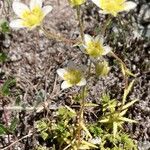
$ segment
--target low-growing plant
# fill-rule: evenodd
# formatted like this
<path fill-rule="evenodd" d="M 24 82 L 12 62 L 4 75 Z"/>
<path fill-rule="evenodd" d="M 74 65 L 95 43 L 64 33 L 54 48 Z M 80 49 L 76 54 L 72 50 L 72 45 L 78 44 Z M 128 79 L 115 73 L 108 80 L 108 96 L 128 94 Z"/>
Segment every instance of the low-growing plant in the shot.
<path fill-rule="evenodd" d="M 4 34 L 6 34 L 10 33 L 10 31 L 9 22 L 5 19 L 1 19 L 0 22 L 0 32 Z"/>
<path fill-rule="evenodd" d="M 112 17 L 118 17 L 120 12 L 128 11 L 136 7 L 136 3 L 124 0 L 92 0 L 100 9 L 100 13 L 105 14 L 109 16 L 102 28 L 100 34 L 94 35 L 85 34 L 84 24 L 82 18 L 82 5 L 86 4 L 86 0 L 69 0 L 69 3 L 76 12 L 79 25 L 80 37 L 75 40 L 67 39 L 63 36 L 59 36 L 49 32 L 44 28 L 43 21 L 46 15 L 52 11 L 52 6 L 42 6 L 42 0 L 31 0 L 29 6 L 26 5 L 20 2 L 14 1 L 12 5 L 14 12 L 19 18 L 10 22 L 10 27 L 17 29 L 25 28 L 31 31 L 36 28 L 44 34 L 47 38 L 56 40 L 66 43 L 72 44 L 72 46 L 77 47 L 81 50 L 87 59 L 86 63 L 83 65 L 71 62 L 63 68 L 56 69 L 57 74 L 64 80 L 61 85 L 62 90 L 77 86 L 79 89 L 75 96 L 73 94 L 73 104 L 77 104 L 77 109 L 71 106 L 66 106 L 66 105 L 59 107 L 57 111 L 52 113 L 50 117 L 49 115 L 35 122 L 35 126 L 37 131 L 44 141 L 49 143 L 51 145 L 50 149 L 63 150 L 84 150 L 88 149 L 113 150 L 128 150 L 137 149 L 135 143 L 123 129 L 124 124 L 125 122 L 136 123 L 136 121 L 128 118 L 125 116 L 128 108 L 134 104 L 138 100 L 133 100 L 129 102 L 126 102 L 127 97 L 132 88 L 134 81 L 128 84 L 128 80 L 130 76 L 135 77 L 135 75 L 131 72 L 123 61 L 113 52 L 113 48 L 106 44 L 105 37 L 105 33 Z M 94 77 L 96 81 L 100 79 L 99 78 L 107 76 L 111 70 L 109 63 L 109 59 L 105 59 L 106 55 L 110 55 L 116 59 L 120 66 L 123 79 L 124 77 L 125 86 L 122 101 L 115 98 L 112 99 L 108 94 L 102 94 L 100 105 L 86 101 L 90 91 L 89 83 Z M 85 114 L 90 106 L 90 108 L 98 107 L 102 111 L 101 116 L 98 116 L 98 120 L 91 122 L 86 119 Z M 13 80 L 9 80 L 2 86 L 1 90 L 4 95 L 8 95 L 10 86 L 16 82 Z M 49 149 L 49 147 L 43 146 L 38 146 L 36 150 L 44 150 Z M 6 131 L 5 127 L 1 125 L 0 132 L 4 134 Z M 6 31 L 6 24 L 3 24 L 3 32 Z M 9 128 L 14 128 L 14 123 L 13 126 Z"/>

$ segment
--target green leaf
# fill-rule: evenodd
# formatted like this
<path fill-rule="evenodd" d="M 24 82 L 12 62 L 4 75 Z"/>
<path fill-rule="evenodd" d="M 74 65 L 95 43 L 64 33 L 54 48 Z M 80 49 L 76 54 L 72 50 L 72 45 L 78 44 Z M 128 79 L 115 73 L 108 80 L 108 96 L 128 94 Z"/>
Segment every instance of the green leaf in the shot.
<path fill-rule="evenodd" d="M 137 121 L 124 117 L 120 117 L 119 120 L 131 123 L 137 123 Z"/>
<path fill-rule="evenodd" d="M 133 104 L 139 100 L 136 100 L 138 99 L 134 100 L 128 103 L 122 107 L 122 110 L 126 109 L 133 105 Z"/>
<path fill-rule="evenodd" d="M 61 107 L 58 109 L 58 113 L 61 118 L 61 119 L 65 120 L 69 120 L 74 117 L 76 116 L 76 112 L 71 108 L 67 106 L 63 107 Z M 67 109 L 66 110 L 66 108 L 67 108 Z"/>
<path fill-rule="evenodd" d="M 126 99 L 133 86 L 135 80 L 134 79 L 124 91 L 123 100 L 123 104 L 125 104 Z"/>
<path fill-rule="evenodd" d="M 82 128 L 91 139 L 92 137 L 92 136 L 87 128 L 83 122 L 80 122 L 80 125 Z"/>
<path fill-rule="evenodd" d="M 11 124 L 9 128 L 9 130 L 13 132 L 16 128 L 17 124 L 19 120 L 15 117 L 11 122 Z"/>
<path fill-rule="evenodd" d="M 125 76 L 126 74 L 126 72 L 123 64 L 121 63 L 120 62 L 122 74 Z"/>
<path fill-rule="evenodd" d="M 10 94 L 10 88 L 16 84 L 16 80 L 14 79 L 9 79 L 6 81 L 5 82 L 2 87 L 1 89 L 2 93 L 2 94 L 6 96 Z"/>
<path fill-rule="evenodd" d="M 132 73 L 128 68 L 126 71 L 127 74 L 131 76 L 136 77 L 136 75 Z"/>
<path fill-rule="evenodd" d="M 84 140 L 82 140 L 82 144 L 83 144 L 92 148 L 99 148 L 97 146 L 91 143 Z"/>
<path fill-rule="evenodd" d="M 120 117 L 124 116 L 126 114 L 127 110 L 126 108 L 125 110 L 124 110 L 120 113 L 119 114 Z"/>
<path fill-rule="evenodd" d="M 8 130 L 3 124 L 0 124 L 0 135 L 2 135 L 7 134 Z"/>
<path fill-rule="evenodd" d="M 94 137 L 98 137 L 102 135 L 103 131 L 99 126 L 98 124 L 93 124 L 89 126 L 89 131 L 92 133 Z"/>
<path fill-rule="evenodd" d="M 137 76 L 133 74 L 129 69 L 124 66 L 124 64 L 120 63 L 121 67 L 122 74 L 125 76 L 127 75 L 135 77 Z"/>
<path fill-rule="evenodd" d="M 5 53 L 1 52 L 0 55 L 0 62 L 5 62 L 7 58 L 7 55 Z"/>
<path fill-rule="evenodd" d="M 1 19 L 0 22 L 0 31 L 5 34 L 10 32 L 9 24 L 7 20 L 3 19 Z"/>
<path fill-rule="evenodd" d="M 48 122 L 48 121 L 43 119 L 43 120 L 36 121 L 36 127 L 38 131 L 39 132 L 48 130 L 49 125 Z"/>
<path fill-rule="evenodd" d="M 49 137 L 48 133 L 47 133 L 44 131 L 40 133 L 40 134 L 44 141 L 45 140 L 48 138 L 48 135 Z"/>
<path fill-rule="evenodd" d="M 103 93 L 102 96 L 102 102 L 103 104 L 107 104 L 110 100 L 110 95 L 107 93 Z"/>
<path fill-rule="evenodd" d="M 85 105 L 83 106 L 88 107 L 95 107 L 100 106 L 98 104 L 90 103 L 85 103 Z"/>
<path fill-rule="evenodd" d="M 99 121 L 101 123 L 108 123 L 109 121 L 109 119 L 104 119 Z"/>
<path fill-rule="evenodd" d="M 76 116 L 76 112 L 71 108 L 69 106 L 65 105 L 66 108 L 72 113 L 74 113 L 72 114 Z"/>
<path fill-rule="evenodd" d="M 113 135 L 115 138 L 118 131 L 118 126 L 117 122 L 113 122 Z"/>

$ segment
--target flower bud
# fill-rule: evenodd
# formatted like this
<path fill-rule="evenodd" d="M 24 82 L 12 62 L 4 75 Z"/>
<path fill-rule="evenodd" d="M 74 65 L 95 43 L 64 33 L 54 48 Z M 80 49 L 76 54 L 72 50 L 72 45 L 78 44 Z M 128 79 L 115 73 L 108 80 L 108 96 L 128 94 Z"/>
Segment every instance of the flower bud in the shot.
<path fill-rule="evenodd" d="M 95 69 L 97 77 L 98 76 L 105 76 L 109 73 L 110 69 L 109 65 L 108 67 L 108 62 L 104 61 L 102 62 L 98 62 L 100 63 L 95 64 Z"/>

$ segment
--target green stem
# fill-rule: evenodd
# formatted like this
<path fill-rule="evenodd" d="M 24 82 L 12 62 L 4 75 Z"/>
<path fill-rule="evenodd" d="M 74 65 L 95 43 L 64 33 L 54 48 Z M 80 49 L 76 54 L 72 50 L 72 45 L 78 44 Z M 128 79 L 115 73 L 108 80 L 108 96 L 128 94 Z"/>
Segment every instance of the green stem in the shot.
<path fill-rule="evenodd" d="M 45 30 L 43 26 L 40 26 L 40 28 L 43 32 L 45 36 L 49 39 L 55 39 L 56 41 L 60 41 L 70 44 L 74 44 L 78 42 L 78 41 L 65 38 L 65 37 L 52 33 L 46 30 Z"/>
<path fill-rule="evenodd" d="M 127 69 L 126 65 L 115 53 L 111 51 L 111 55 L 123 65 L 125 69 Z M 128 85 L 128 78 L 125 74 L 124 76 L 125 85 L 125 89 Z"/>
<path fill-rule="evenodd" d="M 82 129 L 81 124 L 84 120 L 83 116 L 84 112 L 85 100 L 85 94 L 86 86 L 83 86 L 82 91 L 82 101 L 80 105 L 81 105 L 80 110 L 78 115 L 79 117 L 78 121 L 78 125 L 76 137 L 77 141 L 77 149 L 79 149 L 81 141 L 81 131 Z"/>
<path fill-rule="evenodd" d="M 77 6 L 76 8 L 77 14 L 77 18 L 79 23 L 80 35 L 83 43 L 84 39 L 84 34 L 83 23 L 81 17 L 81 6 Z"/>
<path fill-rule="evenodd" d="M 113 52 L 111 52 L 112 56 L 118 60 L 122 65 L 123 63 L 124 68 L 127 69 L 126 64 Z M 125 86 L 125 90 L 127 88 L 128 84 L 128 78 L 125 74 L 124 76 Z M 124 101 L 122 100 L 121 106 L 119 110 L 117 111 L 120 112 L 121 112 L 124 105 Z"/>
<path fill-rule="evenodd" d="M 105 34 L 107 27 L 110 23 L 112 19 L 110 14 L 102 27 L 101 34 L 103 36 L 105 36 Z"/>
<path fill-rule="evenodd" d="M 78 122 L 77 135 L 76 133 L 77 141 L 78 141 L 77 144 L 77 148 L 78 150 L 81 142 L 81 129 L 82 131 L 81 123 L 84 122 L 84 117 L 83 117 L 85 106 L 86 98 L 85 100 L 86 86 L 87 85 L 83 86 L 82 90 L 81 94 L 82 92 L 82 100 L 80 109 L 79 113 L 78 117 L 79 116 Z M 90 75 L 91 70 L 92 62 L 90 61 L 88 72 L 87 80 L 88 80 L 91 74 Z"/>

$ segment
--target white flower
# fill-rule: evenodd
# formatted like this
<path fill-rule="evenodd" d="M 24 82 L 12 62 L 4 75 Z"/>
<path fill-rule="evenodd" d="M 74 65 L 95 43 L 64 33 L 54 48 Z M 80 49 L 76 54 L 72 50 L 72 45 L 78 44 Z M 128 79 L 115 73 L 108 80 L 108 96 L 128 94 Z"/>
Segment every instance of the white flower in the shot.
<path fill-rule="evenodd" d="M 35 27 L 40 25 L 42 22 L 45 16 L 52 10 L 52 6 L 49 5 L 42 7 L 42 0 L 31 0 L 29 6 L 29 7 L 23 3 L 14 1 L 12 6 L 15 13 L 19 18 L 19 19 L 14 20 L 10 22 L 10 27 L 18 29 L 19 28 L 26 28 L 24 27 L 31 29 L 35 28 Z"/>
<path fill-rule="evenodd" d="M 118 13 L 124 11 L 128 11 L 135 8 L 136 7 L 136 3 L 132 2 L 133 1 L 119 0 L 92 0 L 93 2 L 94 3 L 103 10 L 100 11 L 100 13 L 107 14 L 111 14 L 116 17 Z"/>
<path fill-rule="evenodd" d="M 63 79 L 64 79 L 63 83 L 61 84 L 61 88 L 64 89 L 71 87 L 75 85 L 80 86 L 84 86 L 86 83 L 86 79 L 84 77 L 82 70 L 81 70 L 78 68 L 74 66 L 75 67 L 68 66 L 68 67 L 64 69 L 62 68 L 61 68 L 57 70 L 57 74 Z"/>
<path fill-rule="evenodd" d="M 97 58 L 103 55 L 104 55 L 108 54 L 111 50 L 112 49 L 108 46 L 104 46 L 103 44 L 104 42 L 103 38 L 102 38 L 99 36 L 97 36 L 94 38 L 87 34 L 86 33 L 84 37 L 85 39 L 85 44 L 83 46 L 85 53 L 92 57 Z"/>

